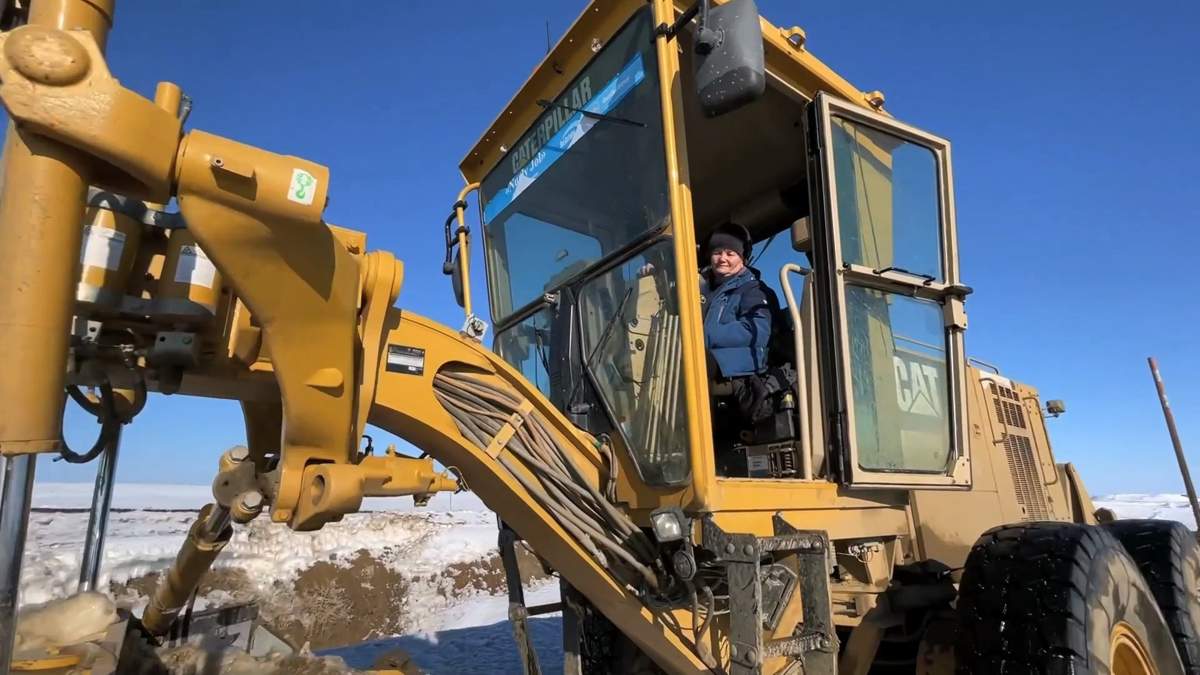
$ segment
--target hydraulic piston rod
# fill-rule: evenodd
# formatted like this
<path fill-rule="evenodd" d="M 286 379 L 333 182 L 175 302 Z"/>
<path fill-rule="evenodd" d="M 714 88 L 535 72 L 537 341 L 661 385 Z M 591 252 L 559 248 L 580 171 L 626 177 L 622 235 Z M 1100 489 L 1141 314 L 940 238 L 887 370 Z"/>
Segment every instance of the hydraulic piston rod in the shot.
<path fill-rule="evenodd" d="M 102 561 L 111 505 L 119 447 L 120 426 L 99 459 L 81 566 L 78 588 L 80 592 L 95 590 L 98 582 Z"/>
<path fill-rule="evenodd" d="M 26 537 L 36 462 L 36 454 L 5 458 L 3 492 L 0 502 L 0 673 L 8 673 L 13 653 L 22 556 Z"/>
<path fill-rule="evenodd" d="M 142 622 L 147 631 L 153 635 L 163 635 L 168 631 L 205 574 L 211 567 L 213 562 L 232 536 L 230 510 L 217 504 L 210 504 L 203 509 L 187 536 L 170 570 L 164 575 L 143 614 Z"/>

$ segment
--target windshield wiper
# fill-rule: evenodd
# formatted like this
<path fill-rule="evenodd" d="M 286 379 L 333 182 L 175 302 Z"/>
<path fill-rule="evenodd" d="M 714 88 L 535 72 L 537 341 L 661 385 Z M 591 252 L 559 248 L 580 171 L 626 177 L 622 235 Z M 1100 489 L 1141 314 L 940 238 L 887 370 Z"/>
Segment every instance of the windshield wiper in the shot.
<path fill-rule="evenodd" d="M 631 285 L 626 291 L 612 316 L 604 326 L 597 342 L 585 359 L 583 365 L 583 370 L 587 373 L 591 373 L 595 365 L 596 357 L 600 352 L 601 348 L 605 345 L 612 334 L 615 326 L 623 320 L 623 313 L 629 300 L 633 295 L 635 287 Z M 568 406 L 574 404 L 576 396 L 584 379 L 580 378 L 573 387 L 567 400 Z"/>
<path fill-rule="evenodd" d="M 643 128 L 647 125 L 642 122 L 630 119 L 595 112 L 573 107 L 543 99 L 536 100 L 536 104 L 544 108 L 549 108 L 553 107 L 581 114 L 592 119 L 609 121 Z"/>
<path fill-rule="evenodd" d="M 898 266 L 890 266 L 879 269 L 873 269 L 872 273 L 876 275 L 881 275 L 884 273 L 893 271 L 898 272 L 923 279 L 926 286 L 937 280 L 937 277 L 926 274 L 914 272 Z"/>

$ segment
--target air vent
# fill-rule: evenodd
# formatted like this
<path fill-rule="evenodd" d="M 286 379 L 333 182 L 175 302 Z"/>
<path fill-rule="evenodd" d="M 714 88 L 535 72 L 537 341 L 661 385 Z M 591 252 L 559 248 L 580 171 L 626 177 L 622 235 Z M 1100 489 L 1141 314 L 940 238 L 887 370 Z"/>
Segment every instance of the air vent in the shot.
<path fill-rule="evenodd" d="M 1003 431 L 1003 443 L 1014 486 L 1016 499 L 1023 512 L 1023 521 L 1050 520 L 1044 484 L 1041 478 L 1032 438 L 1029 433 L 1027 419 L 1018 394 L 1013 388 L 990 380 L 989 389 L 992 396 L 998 429 Z"/>
<path fill-rule="evenodd" d="M 998 421 L 1005 426 L 1023 429 L 1027 428 L 1024 412 L 1021 406 L 1017 393 L 1011 388 L 991 382 L 990 387 L 993 396 Z"/>
<path fill-rule="evenodd" d="M 1022 507 L 1025 520 L 1049 520 L 1050 516 L 1046 501 L 1044 486 L 1040 478 L 1031 441 L 1028 436 L 1009 433 L 1005 438 L 1006 454 L 1013 480 L 1018 504 Z"/>

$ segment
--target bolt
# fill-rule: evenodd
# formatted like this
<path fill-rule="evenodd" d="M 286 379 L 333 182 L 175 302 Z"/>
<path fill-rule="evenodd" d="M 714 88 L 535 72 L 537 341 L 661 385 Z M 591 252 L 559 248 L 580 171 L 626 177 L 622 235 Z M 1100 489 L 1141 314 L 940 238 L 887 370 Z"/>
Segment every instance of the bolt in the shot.
<path fill-rule="evenodd" d="M 184 345 L 188 345 L 192 344 L 193 340 L 191 336 L 186 336 L 182 338 L 182 342 Z"/>
<path fill-rule="evenodd" d="M 728 554 L 733 554 L 736 549 L 735 545 L 732 543 L 728 543 L 725 547 L 725 552 Z"/>
<path fill-rule="evenodd" d="M 738 656 L 738 649 L 736 645 L 732 645 L 730 648 L 730 654 L 732 658 L 737 658 Z"/>
<path fill-rule="evenodd" d="M 263 501 L 263 496 L 258 491 L 251 491 L 242 495 L 241 500 L 241 504 L 242 508 L 248 511 L 254 511 L 262 507 Z"/>
<path fill-rule="evenodd" d="M 748 664 L 753 665 L 757 665 L 758 657 L 756 649 L 751 648 L 746 651 L 745 660 Z"/>
<path fill-rule="evenodd" d="M 754 546 L 748 544 L 743 547 L 743 553 L 748 556 L 753 555 L 754 551 Z"/>
<path fill-rule="evenodd" d="M 249 457 L 249 450 L 244 446 L 238 446 L 233 448 L 229 452 L 229 457 L 232 461 L 239 462 L 246 461 Z"/>

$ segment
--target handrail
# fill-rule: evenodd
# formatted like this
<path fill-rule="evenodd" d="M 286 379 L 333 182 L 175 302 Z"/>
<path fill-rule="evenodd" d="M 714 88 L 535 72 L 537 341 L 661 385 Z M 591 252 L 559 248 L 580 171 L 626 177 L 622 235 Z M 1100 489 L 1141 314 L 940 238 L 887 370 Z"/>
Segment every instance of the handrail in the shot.
<path fill-rule="evenodd" d="M 447 219 L 445 227 L 446 231 L 446 259 L 443 271 L 449 274 L 453 274 L 451 249 L 452 243 L 458 246 L 460 261 L 458 272 L 466 321 L 470 322 L 473 317 L 470 282 L 469 230 L 465 222 L 465 209 L 467 205 L 466 199 L 469 194 L 480 188 L 480 183 L 476 182 L 468 184 L 461 189 L 453 206 L 451 217 Z M 451 239 L 449 227 L 452 219 L 457 222 L 457 228 L 455 234 L 456 240 Z"/>
<path fill-rule="evenodd" d="M 805 360 L 800 311 L 788 280 L 788 273 L 795 273 L 804 277 L 805 290 L 808 287 L 810 270 L 795 263 L 786 263 L 780 269 L 779 277 L 781 287 L 785 295 L 793 324 L 793 346 L 796 354 L 795 363 L 798 385 L 797 390 L 797 406 L 800 412 L 800 432 L 803 449 L 801 453 L 801 461 L 802 479 L 812 481 L 812 456 L 814 451 L 809 416 L 807 370 Z"/>

